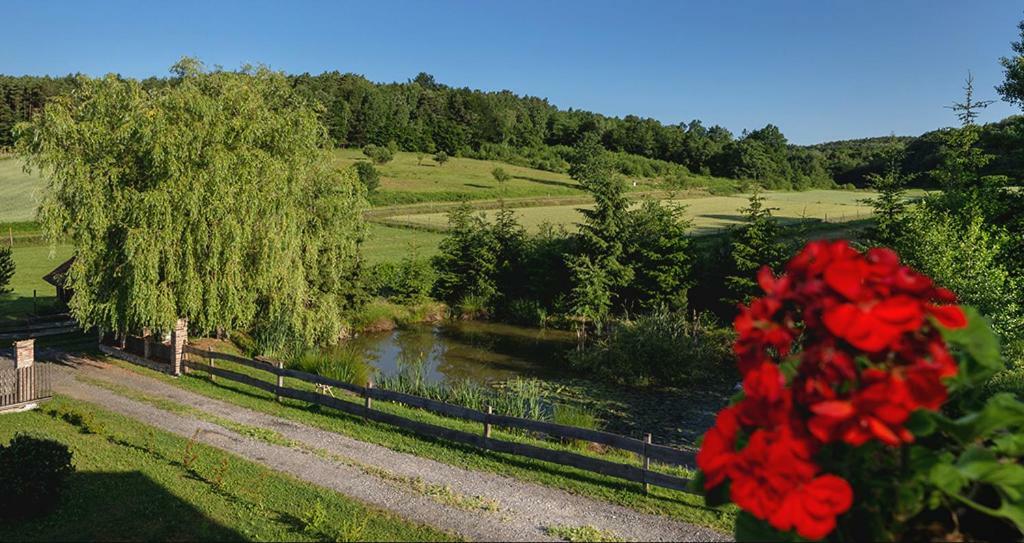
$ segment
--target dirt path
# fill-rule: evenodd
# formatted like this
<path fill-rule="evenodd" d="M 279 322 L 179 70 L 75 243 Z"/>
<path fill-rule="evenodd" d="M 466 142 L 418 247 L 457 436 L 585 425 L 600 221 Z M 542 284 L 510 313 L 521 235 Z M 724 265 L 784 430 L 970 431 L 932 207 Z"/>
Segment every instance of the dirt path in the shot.
<path fill-rule="evenodd" d="M 446 530 L 474 541 L 524 541 L 551 540 L 544 528 L 550 526 L 592 526 L 628 540 L 657 541 L 710 541 L 728 538 L 719 532 L 551 488 L 491 473 L 471 471 L 393 450 L 202 396 L 160 381 L 115 366 L 90 360 L 66 358 L 56 380 L 56 392 L 95 404 L 184 437 L 191 437 L 309 482 L 358 499 L 406 518 Z M 291 441 L 290 446 L 241 434 L 215 420 L 271 430 Z M 198 409 L 210 416 L 194 417 L 161 409 L 133 394 Z M 89 379 L 129 387 L 134 393 L 122 395 Z"/>

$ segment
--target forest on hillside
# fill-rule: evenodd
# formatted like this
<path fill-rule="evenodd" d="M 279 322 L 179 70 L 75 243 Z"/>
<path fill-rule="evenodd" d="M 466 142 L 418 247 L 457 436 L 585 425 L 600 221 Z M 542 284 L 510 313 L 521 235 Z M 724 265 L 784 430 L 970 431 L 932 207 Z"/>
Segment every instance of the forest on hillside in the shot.
<path fill-rule="evenodd" d="M 305 74 L 287 76 L 296 92 L 314 104 L 333 144 L 346 147 L 389 146 L 407 151 L 496 160 L 557 172 L 567 172 L 573 148 L 589 134 L 595 134 L 605 149 L 614 152 L 616 170 L 628 176 L 679 178 L 686 173 L 752 180 L 769 189 L 801 189 L 850 184 L 863 187 L 873 174 L 883 174 L 890 149 L 896 148 L 903 157 L 902 171 L 911 176 L 913 185 L 928 186 L 935 184 L 929 173 L 939 164 L 945 127 L 918 136 L 878 137 L 801 146 L 790 144 L 779 128 L 773 124 L 737 135 L 722 127 L 697 120 L 673 125 L 632 115 L 620 118 L 572 108 L 561 109 L 542 98 L 518 95 L 509 91 L 490 92 L 446 86 L 425 72 L 404 83 L 374 83 L 360 75 L 333 71 L 317 75 Z M 51 97 L 68 93 L 80 83 L 77 77 L 0 76 L 0 148 L 13 145 L 12 126 L 27 119 Z M 986 175 L 1002 175 L 1016 182 L 1024 177 L 1024 158 L 1019 150 L 1024 139 L 1024 117 L 1014 116 L 981 126 L 980 148 L 997 158 L 986 166 Z M 152 88 L 173 84 L 175 77 L 142 80 L 143 87 Z"/>

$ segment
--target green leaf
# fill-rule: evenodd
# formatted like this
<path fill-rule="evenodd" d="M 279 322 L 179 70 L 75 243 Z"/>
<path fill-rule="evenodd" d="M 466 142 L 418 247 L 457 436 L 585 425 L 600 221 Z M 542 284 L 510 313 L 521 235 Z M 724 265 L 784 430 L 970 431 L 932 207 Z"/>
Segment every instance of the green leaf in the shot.
<path fill-rule="evenodd" d="M 1016 433 L 998 437 L 993 440 L 993 449 L 1000 454 L 1013 457 L 1017 457 L 1024 456 L 1024 434 Z"/>
<path fill-rule="evenodd" d="M 963 442 L 986 438 L 1003 429 L 1014 429 L 1024 427 L 1024 404 L 1018 400 L 1010 393 L 1002 393 L 991 396 L 980 411 L 965 416 L 955 420 L 947 429 L 956 434 Z"/>
<path fill-rule="evenodd" d="M 773 528 L 770 524 L 757 518 L 745 511 L 741 511 L 738 515 L 735 523 L 734 530 L 735 540 L 740 541 L 779 542 L 791 542 L 800 540 L 795 533 L 789 532 L 783 533 Z"/>
<path fill-rule="evenodd" d="M 924 437 L 933 433 L 937 429 L 937 424 L 933 416 L 933 412 L 921 409 L 911 412 L 910 418 L 905 422 L 905 426 L 915 437 Z"/>
<path fill-rule="evenodd" d="M 968 482 L 966 477 L 952 465 L 945 463 L 940 463 L 933 466 L 929 474 L 929 482 L 943 492 L 949 495 L 957 495 Z"/>
<path fill-rule="evenodd" d="M 961 348 L 968 355 L 969 359 L 966 363 L 961 364 L 961 374 L 958 380 L 965 380 L 967 385 L 976 385 L 981 384 L 997 372 L 1005 368 L 1005 364 L 1002 358 L 999 345 L 999 340 L 992 330 L 988 320 L 972 307 L 963 306 L 967 319 L 967 326 L 959 329 L 950 329 L 938 325 L 945 340 L 953 346 Z"/>

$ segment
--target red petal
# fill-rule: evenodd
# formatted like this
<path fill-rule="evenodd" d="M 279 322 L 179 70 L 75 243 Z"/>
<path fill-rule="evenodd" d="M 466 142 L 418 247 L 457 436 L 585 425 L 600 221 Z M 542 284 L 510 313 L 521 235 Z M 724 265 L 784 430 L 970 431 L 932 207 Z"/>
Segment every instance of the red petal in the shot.
<path fill-rule="evenodd" d="M 953 329 L 966 327 L 967 323 L 966 317 L 963 311 L 959 306 L 953 305 L 940 306 L 932 305 L 927 306 L 928 311 L 942 326 Z"/>
<path fill-rule="evenodd" d="M 852 415 L 855 411 L 854 406 L 849 401 L 824 401 L 810 406 L 810 410 L 816 414 L 828 417 L 843 419 Z"/>
<path fill-rule="evenodd" d="M 831 264 L 825 271 L 824 277 L 827 284 L 832 288 L 850 300 L 855 300 L 860 292 L 864 276 L 862 262 L 854 260 L 843 260 Z"/>

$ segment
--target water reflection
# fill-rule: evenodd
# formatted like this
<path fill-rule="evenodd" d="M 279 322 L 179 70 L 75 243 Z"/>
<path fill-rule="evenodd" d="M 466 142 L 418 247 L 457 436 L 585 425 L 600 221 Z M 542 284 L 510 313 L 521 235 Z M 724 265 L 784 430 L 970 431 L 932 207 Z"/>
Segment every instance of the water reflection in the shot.
<path fill-rule="evenodd" d="M 551 378 L 565 374 L 565 352 L 574 346 L 574 336 L 569 332 L 482 322 L 451 321 L 435 326 L 416 326 L 383 333 L 362 335 L 347 342 L 346 347 L 357 352 L 383 376 L 392 376 L 418 366 L 425 382 L 467 380 L 482 383 L 506 380 L 517 376 L 522 377 Z"/>

